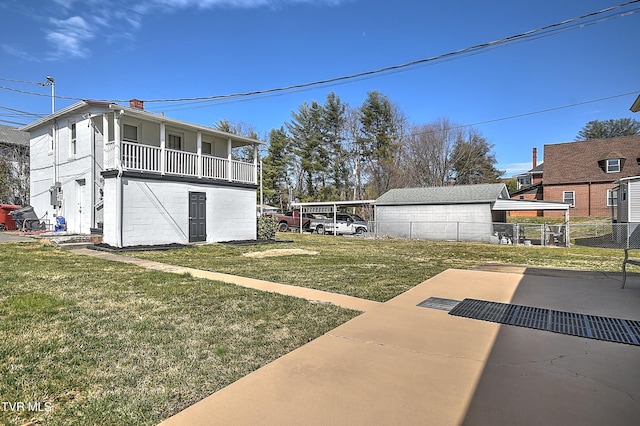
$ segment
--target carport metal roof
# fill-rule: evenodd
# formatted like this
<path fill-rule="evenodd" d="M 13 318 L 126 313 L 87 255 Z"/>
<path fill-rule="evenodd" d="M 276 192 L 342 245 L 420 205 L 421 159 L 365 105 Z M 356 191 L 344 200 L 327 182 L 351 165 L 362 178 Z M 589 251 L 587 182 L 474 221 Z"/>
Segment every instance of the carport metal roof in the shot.
<path fill-rule="evenodd" d="M 492 206 L 492 211 L 527 211 L 550 210 L 563 210 L 564 212 L 565 223 L 569 223 L 569 212 L 570 204 L 561 202 L 556 202 L 540 200 L 505 199 L 497 199 Z"/>
<path fill-rule="evenodd" d="M 351 201 L 339 201 L 317 202 L 297 202 L 291 203 L 292 208 L 299 208 L 302 213 L 333 213 L 333 220 L 335 226 L 336 220 L 337 207 L 360 207 L 375 204 L 376 200 L 353 200 Z M 302 234 L 302 220 L 300 220 L 300 231 Z M 335 233 L 336 228 L 334 225 L 334 233 Z"/>
<path fill-rule="evenodd" d="M 493 205 L 491 210 L 502 211 L 521 211 L 544 210 L 562 210 L 569 211 L 570 204 L 567 203 L 537 200 L 504 199 L 497 199 Z"/>

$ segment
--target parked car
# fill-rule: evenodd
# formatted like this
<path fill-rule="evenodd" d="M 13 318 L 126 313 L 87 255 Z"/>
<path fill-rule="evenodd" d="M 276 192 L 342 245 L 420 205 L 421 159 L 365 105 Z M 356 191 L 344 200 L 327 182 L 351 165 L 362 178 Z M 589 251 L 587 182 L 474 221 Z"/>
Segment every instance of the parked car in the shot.
<path fill-rule="evenodd" d="M 297 210 L 293 211 L 288 211 L 283 214 L 275 215 L 278 222 L 278 231 L 283 232 L 287 232 L 290 228 L 296 229 L 300 229 L 300 212 Z M 302 220 L 302 226 L 303 230 L 309 230 L 310 226 L 311 220 L 310 214 L 303 213 Z"/>
<path fill-rule="evenodd" d="M 359 235 L 368 232 L 368 225 L 366 221 L 356 214 L 340 213 L 336 213 L 335 234 L 346 235 L 351 235 L 355 234 Z M 333 218 L 331 217 L 315 225 L 315 231 L 319 234 L 326 234 L 324 233 L 333 234 L 334 232 L 334 225 Z"/>

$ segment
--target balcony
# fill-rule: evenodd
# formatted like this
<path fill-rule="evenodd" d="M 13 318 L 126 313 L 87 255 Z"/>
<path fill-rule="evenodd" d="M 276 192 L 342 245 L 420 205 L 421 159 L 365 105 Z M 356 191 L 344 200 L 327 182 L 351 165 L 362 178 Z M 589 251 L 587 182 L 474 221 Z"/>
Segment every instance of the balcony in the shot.
<path fill-rule="evenodd" d="M 122 170 L 156 173 L 162 174 L 195 177 L 205 179 L 212 179 L 249 184 L 257 184 L 257 165 L 253 163 L 248 163 L 230 159 L 170 149 L 163 149 L 159 147 L 123 141 L 120 144 L 119 162 L 117 152 L 117 143 L 111 142 L 105 144 L 104 170 L 118 169 L 118 162 Z"/>

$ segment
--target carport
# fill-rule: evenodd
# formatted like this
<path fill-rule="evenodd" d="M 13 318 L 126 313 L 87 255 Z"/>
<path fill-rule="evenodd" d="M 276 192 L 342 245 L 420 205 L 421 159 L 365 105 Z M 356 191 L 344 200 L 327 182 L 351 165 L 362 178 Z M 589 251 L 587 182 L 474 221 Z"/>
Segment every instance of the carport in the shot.
<path fill-rule="evenodd" d="M 497 199 L 490 210 L 495 211 L 502 211 L 506 212 L 511 211 L 547 211 L 551 210 L 556 211 L 564 211 L 565 235 L 564 237 L 565 245 L 568 246 L 570 239 L 569 233 L 570 229 L 569 225 L 569 211 L 570 205 L 566 203 L 540 200 L 505 199 Z M 545 238 L 544 235 L 541 239 L 542 246 L 544 244 Z M 547 231 L 543 229 L 543 234 Z M 550 232 L 551 236 L 555 233 Z"/>
<path fill-rule="evenodd" d="M 318 202 L 295 202 L 291 204 L 292 208 L 300 210 L 301 219 L 304 213 L 314 213 L 327 215 L 331 215 L 333 218 L 333 223 L 334 235 L 336 235 L 336 224 L 337 220 L 336 216 L 338 208 L 372 207 L 376 200 L 355 200 L 351 201 L 340 201 Z M 299 232 L 303 233 L 303 220 L 299 220 L 300 226 Z"/>

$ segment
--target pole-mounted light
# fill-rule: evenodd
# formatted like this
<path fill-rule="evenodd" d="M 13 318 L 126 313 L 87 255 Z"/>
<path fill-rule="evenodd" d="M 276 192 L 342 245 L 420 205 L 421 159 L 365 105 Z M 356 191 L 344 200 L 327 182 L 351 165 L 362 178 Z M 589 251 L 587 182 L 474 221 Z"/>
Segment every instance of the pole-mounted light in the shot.
<path fill-rule="evenodd" d="M 51 113 L 53 114 L 55 111 L 55 80 L 50 76 L 46 76 L 46 82 L 42 83 L 39 83 L 39 85 L 44 86 L 51 86 L 51 101 L 52 109 Z"/>

